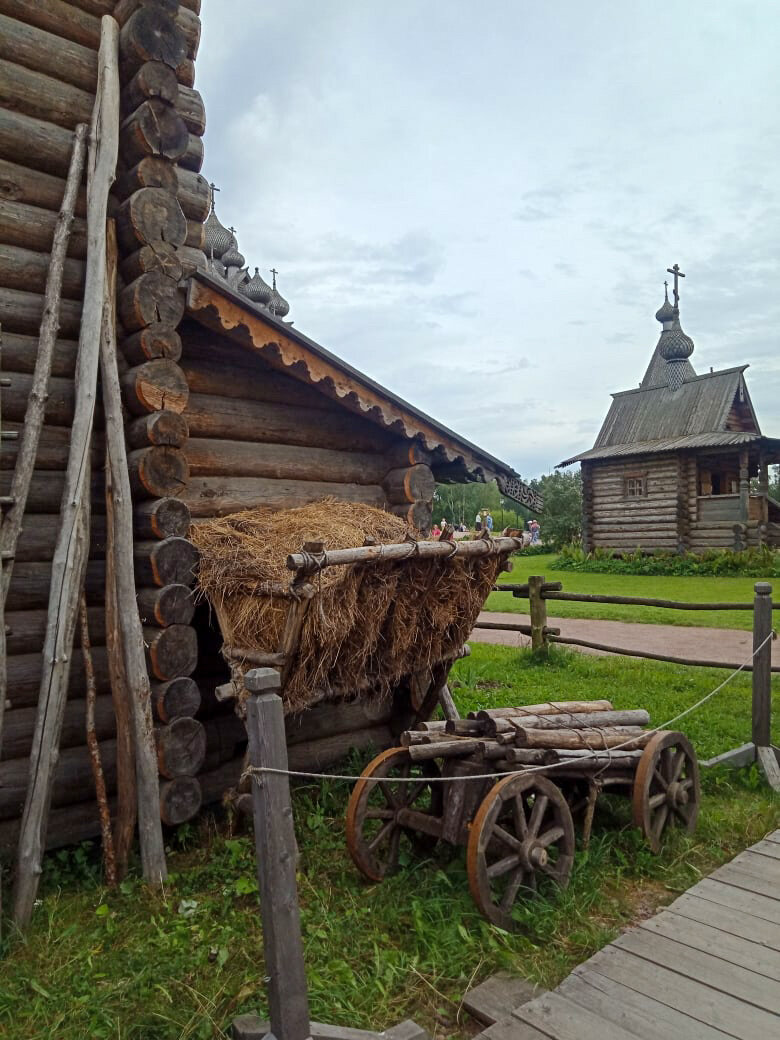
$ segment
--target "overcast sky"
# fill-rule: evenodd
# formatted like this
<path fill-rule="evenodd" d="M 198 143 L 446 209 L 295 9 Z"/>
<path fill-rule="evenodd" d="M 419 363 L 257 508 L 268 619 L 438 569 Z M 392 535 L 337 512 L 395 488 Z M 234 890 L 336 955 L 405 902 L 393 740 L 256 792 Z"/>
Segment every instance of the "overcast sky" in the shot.
<path fill-rule="evenodd" d="M 750 362 L 747 378 L 764 432 L 780 436 L 780 92 L 777 75 L 780 7 L 774 0 L 693 0 L 677 4 L 645 0 L 484 0 L 281 0 L 202 0 L 203 31 L 195 83 L 204 96 L 208 120 L 204 174 L 221 187 L 216 206 L 223 224 L 236 226 L 239 246 L 252 267 L 276 268 L 298 329 L 531 478 L 592 444 L 614 391 L 638 384 L 661 329 L 652 316 L 662 301 L 665 269 L 677 261 L 688 276 L 682 284 L 682 327 L 694 339 L 696 371 Z"/>

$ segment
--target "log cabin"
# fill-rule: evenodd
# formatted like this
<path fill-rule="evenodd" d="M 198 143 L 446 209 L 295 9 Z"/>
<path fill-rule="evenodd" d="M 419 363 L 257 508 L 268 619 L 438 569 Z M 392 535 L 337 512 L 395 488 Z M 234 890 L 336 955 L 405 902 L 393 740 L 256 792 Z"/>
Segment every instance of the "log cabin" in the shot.
<path fill-rule="evenodd" d="M 284 509 L 329 497 L 388 508 L 422 531 L 430 524 L 435 481 L 498 481 L 504 494 L 538 508 L 534 495 L 509 467 L 357 371 L 285 321 L 288 305 L 275 286 L 248 274 L 233 232 L 219 224 L 210 187 L 202 174 L 205 107 L 193 79 L 200 38 L 199 0 L 0 0 L 0 321 L 2 325 L 2 417 L 4 437 L 22 430 L 34 371 L 54 229 L 63 195 L 76 124 L 89 123 L 95 95 L 101 16 L 112 15 L 120 25 L 121 120 L 117 176 L 109 199 L 119 245 L 118 313 L 125 428 L 134 503 L 134 571 L 153 696 L 160 775 L 160 811 L 165 824 L 180 823 L 223 794 L 240 772 L 245 736 L 241 722 L 215 700 L 214 690 L 227 677 L 216 623 L 192 597 L 196 551 L 188 538 L 191 522 L 256 506 Z M 0 851 L 13 848 L 26 789 L 42 662 L 41 654 L 74 402 L 74 377 L 86 264 L 85 190 L 81 186 L 69 245 L 43 429 L 5 608 L 8 699 L 0 758 Z M 99 834 L 93 782 L 85 737 L 85 667 L 78 649 L 73 655 L 47 839 L 49 848 Z M 105 618 L 106 528 L 100 415 L 93 444 L 91 539 L 86 588 L 97 692 L 96 725 L 110 798 L 117 789 L 117 725 L 112 701 Z M 326 766 L 351 748 L 384 747 L 392 742 L 392 710 L 373 711 L 359 702 L 320 706 L 287 721 L 292 766 Z M 7 499 L 16 457 L 13 439 L 2 441 L 0 492 Z"/>
<path fill-rule="evenodd" d="M 780 504 L 769 495 L 769 465 L 780 462 L 780 439 L 762 435 L 744 375 L 747 365 L 697 374 L 690 360 L 695 344 L 681 329 L 678 278 L 684 276 L 676 265 L 670 271 L 674 276 L 674 304 L 669 301 L 667 287 L 663 304 L 655 316 L 663 329 L 639 387 L 616 393 L 593 447 L 559 464 L 562 468 L 579 462 L 582 475 L 582 545 L 584 550 L 695 552 L 717 549 L 740 550 L 761 545 L 780 547 Z"/>

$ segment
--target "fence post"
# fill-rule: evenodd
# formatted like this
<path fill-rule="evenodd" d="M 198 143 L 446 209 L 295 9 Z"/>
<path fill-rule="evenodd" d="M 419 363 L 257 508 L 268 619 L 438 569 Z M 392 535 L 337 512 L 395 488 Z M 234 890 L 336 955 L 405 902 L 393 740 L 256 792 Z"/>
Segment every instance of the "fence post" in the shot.
<path fill-rule="evenodd" d="M 278 1040 L 309 1040 L 311 1032 L 296 879 L 296 845 L 288 776 L 263 772 L 252 776 L 252 792 L 255 842 L 262 917 L 264 954 L 268 984 L 271 1034 Z M 280 688 L 280 674 L 273 668 L 256 668 L 245 673 L 244 683 L 249 693 L 246 722 L 249 741 L 249 758 L 252 766 L 287 770 L 288 762 L 282 701 L 277 692 Z"/>
<path fill-rule="evenodd" d="M 528 580 L 531 628 L 531 645 L 533 650 L 540 650 L 547 647 L 546 629 L 547 623 L 547 607 L 542 595 L 542 587 L 545 580 L 544 576 L 530 576 Z"/>
<path fill-rule="evenodd" d="M 753 650 L 756 655 L 753 660 L 752 683 L 752 740 L 756 747 L 769 747 L 771 743 L 770 729 L 771 709 L 771 639 L 765 643 L 772 631 L 772 586 L 766 582 L 757 582 L 754 586 Z M 756 653 L 763 641 L 765 645 Z"/>

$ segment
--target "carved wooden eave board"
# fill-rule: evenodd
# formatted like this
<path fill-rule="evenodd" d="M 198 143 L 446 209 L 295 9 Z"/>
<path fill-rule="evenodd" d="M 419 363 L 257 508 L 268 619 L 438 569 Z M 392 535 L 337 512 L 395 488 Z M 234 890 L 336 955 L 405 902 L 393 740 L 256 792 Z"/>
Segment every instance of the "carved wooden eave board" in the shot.
<path fill-rule="evenodd" d="M 538 498 L 509 466 L 477 447 L 392 393 L 328 351 L 322 346 L 267 312 L 257 308 L 214 277 L 199 271 L 189 279 L 187 287 L 187 313 L 202 325 L 227 337 L 263 359 L 266 364 L 311 386 L 353 412 L 400 437 L 419 442 L 431 455 L 431 467 L 440 480 L 482 481 L 497 480 L 503 493 L 533 508 L 541 508 Z"/>

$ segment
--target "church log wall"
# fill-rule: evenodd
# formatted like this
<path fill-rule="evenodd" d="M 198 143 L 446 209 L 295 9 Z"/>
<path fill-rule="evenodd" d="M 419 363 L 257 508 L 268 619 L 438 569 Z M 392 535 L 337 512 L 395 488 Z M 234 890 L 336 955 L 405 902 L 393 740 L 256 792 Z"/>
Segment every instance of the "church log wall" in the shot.
<path fill-rule="evenodd" d="M 592 519 L 589 535 L 591 548 L 610 548 L 623 551 L 633 551 L 638 547 L 649 550 L 655 549 L 676 550 L 678 541 L 678 464 L 675 455 L 640 456 L 622 461 L 597 462 L 592 464 Z M 642 477 L 645 482 L 645 493 L 637 497 L 627 497 L 626 482 L 631 477 Z"/>

